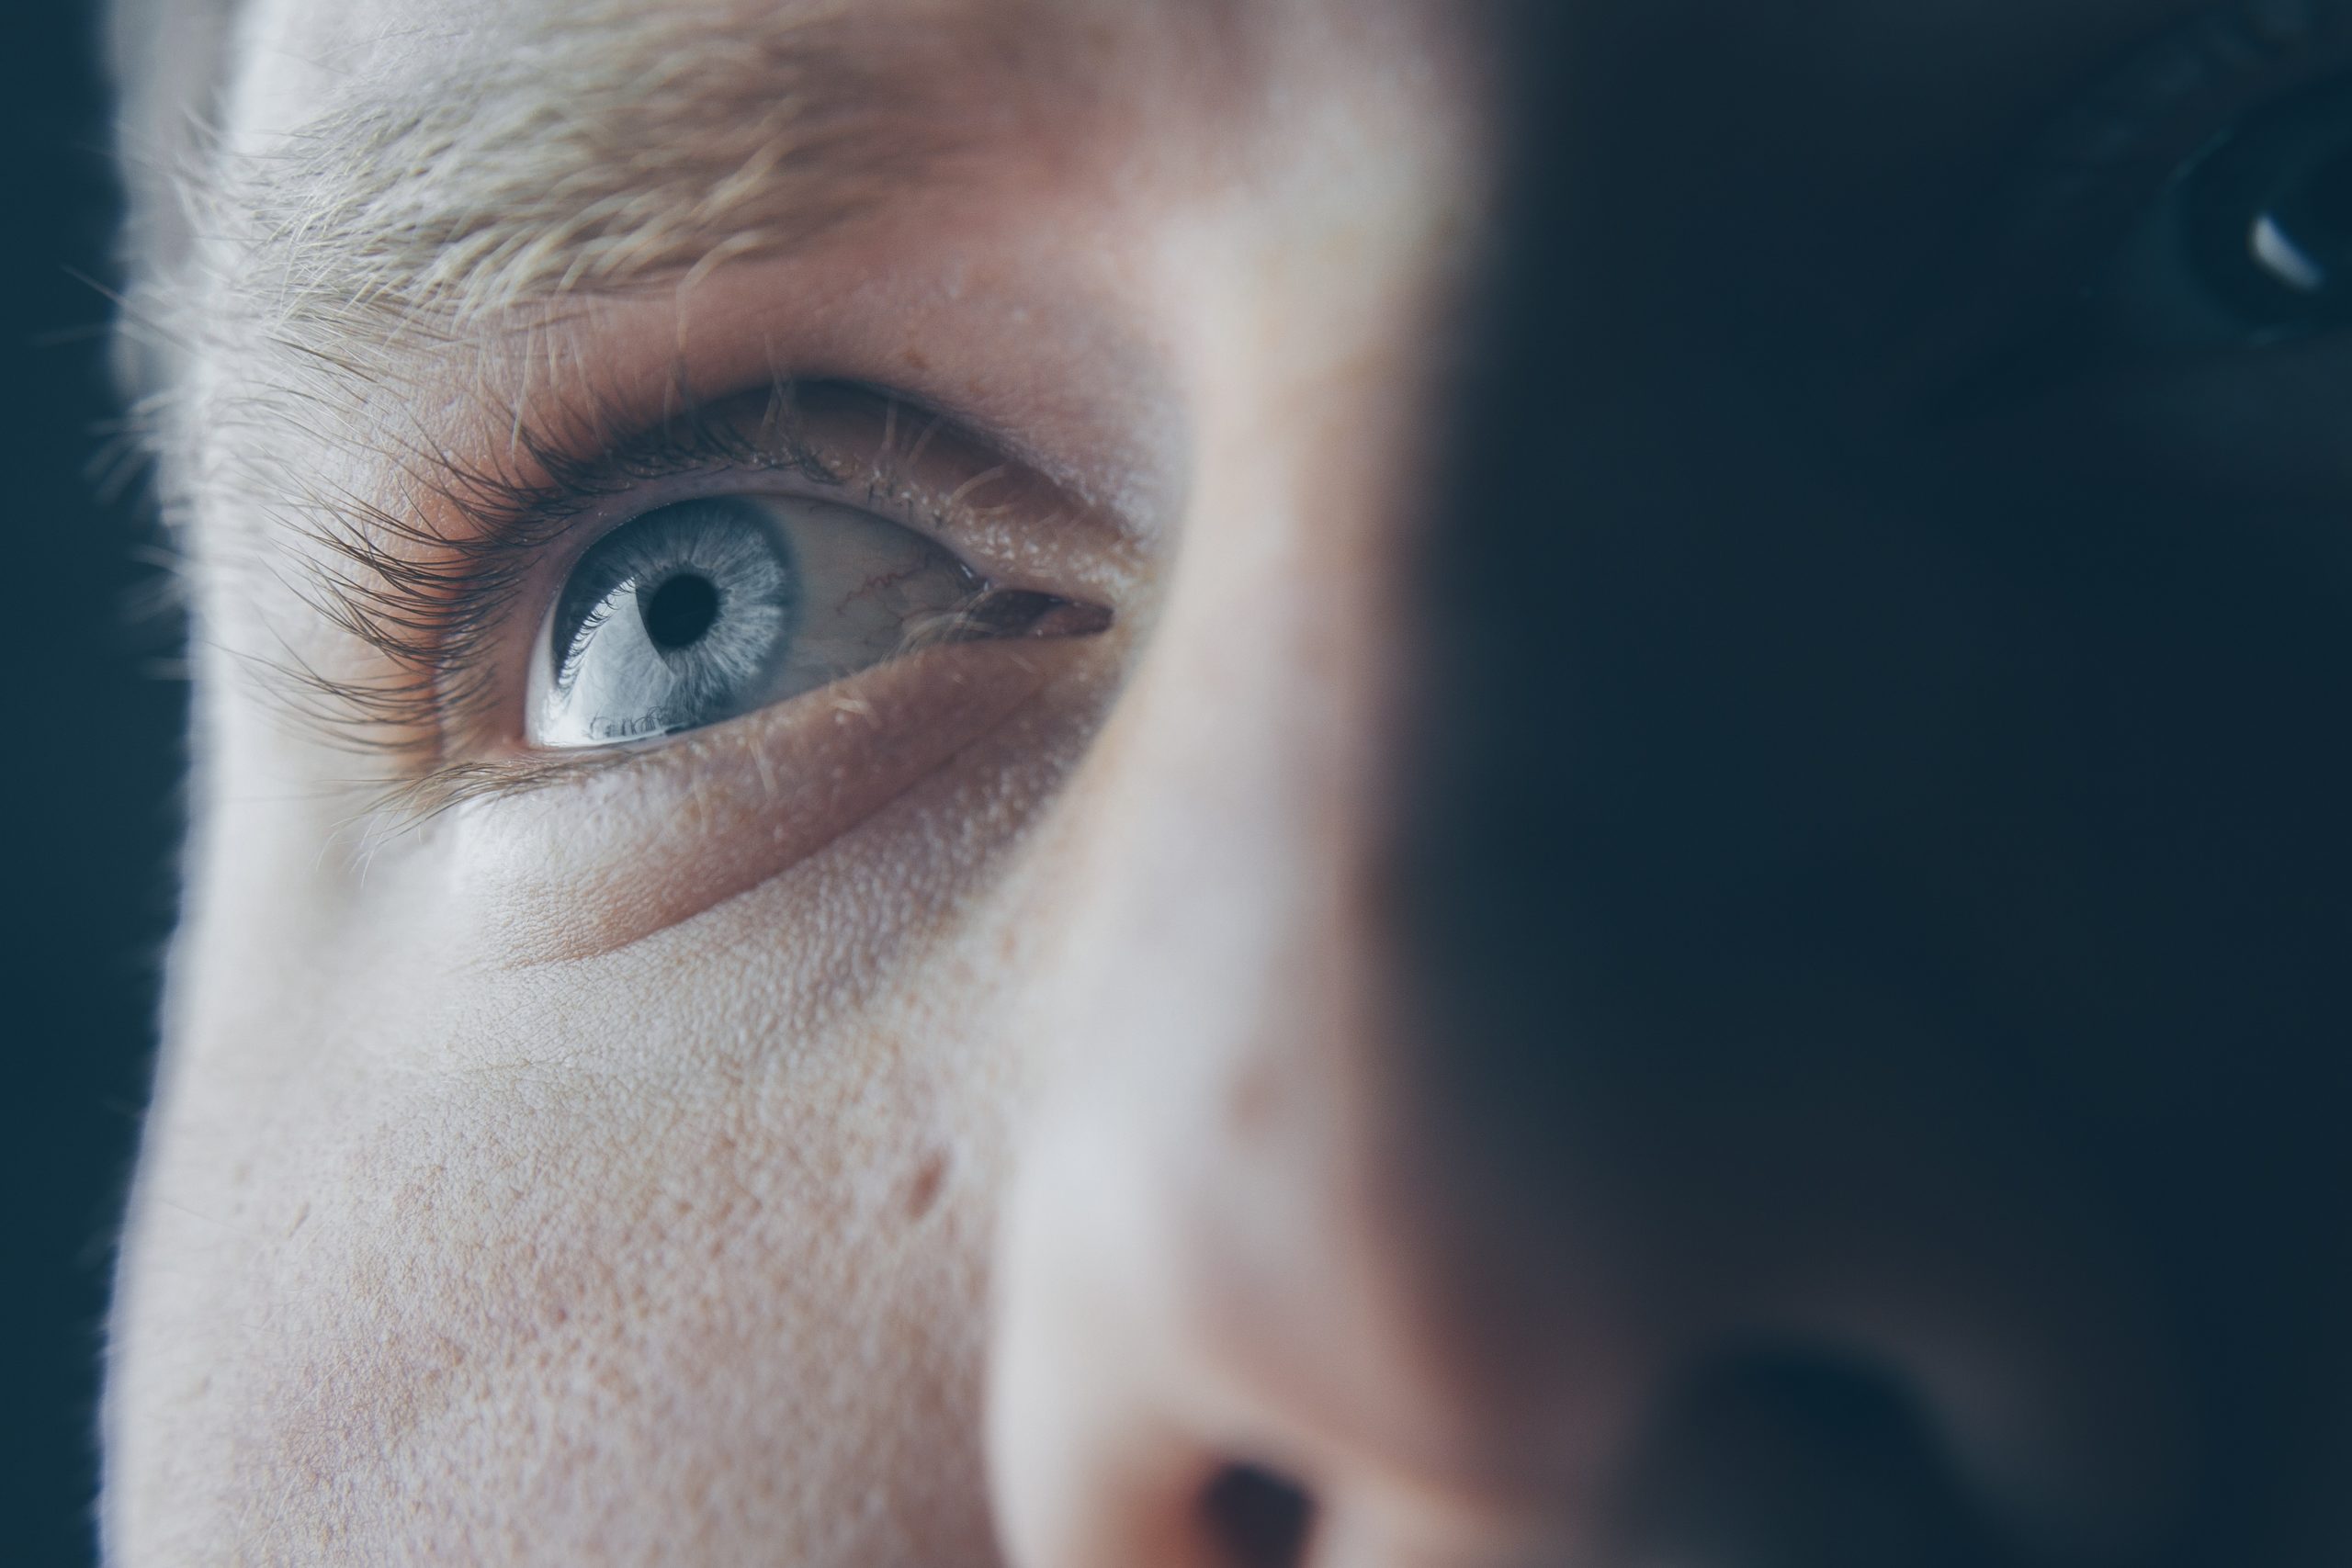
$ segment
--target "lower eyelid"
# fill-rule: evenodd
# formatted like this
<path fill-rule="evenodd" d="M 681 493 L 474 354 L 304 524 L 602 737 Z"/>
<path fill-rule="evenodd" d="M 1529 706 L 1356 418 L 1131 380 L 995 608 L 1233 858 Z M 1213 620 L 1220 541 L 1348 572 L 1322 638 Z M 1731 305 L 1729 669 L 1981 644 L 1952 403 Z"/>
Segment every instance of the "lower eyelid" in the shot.
<path fill-rule="evenodd" d="M 676 739 L 566 784 L 461 806 L 447 841 L 454 908 L 463 912 L 464 946 L 504 968 L 596 956 L 674 925 L 789 870 L 912 790 L 1094 658 L 1092 638 L 964 644 L 920 651 L 741 720 Z"/>

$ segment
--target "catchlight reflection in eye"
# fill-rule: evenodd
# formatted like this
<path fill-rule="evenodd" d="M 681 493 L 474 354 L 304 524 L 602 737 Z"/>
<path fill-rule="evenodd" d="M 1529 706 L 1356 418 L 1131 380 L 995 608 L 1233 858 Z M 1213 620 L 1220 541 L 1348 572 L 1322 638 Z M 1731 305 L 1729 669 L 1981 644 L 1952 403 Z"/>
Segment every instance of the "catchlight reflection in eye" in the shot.
<path fill-rule="evenodd" d="M 972 605 L 985 587 L 962 562 L 912 531 L 849 507 L 790 496 L 734 495 L 692 500 L 652 510 L 614 529 L 585 552 L 557 597 L 536 654 L 527 727 L 534 744 L 551 748 L 598 746 L 660 737 L 716 723 L 820 687 L 887 660 Z"/>
<path fill-rule="evenodd" d="M 2254 116 L 2210 142 L 2177 174 L 2145 224 L 2125 247 L 2109 302 L 2110 321 L 2131 339 L 2160 344 L 2257 344 L 2306 337 L 2352 325 L 2352 85 L 2338 83 Z"/>

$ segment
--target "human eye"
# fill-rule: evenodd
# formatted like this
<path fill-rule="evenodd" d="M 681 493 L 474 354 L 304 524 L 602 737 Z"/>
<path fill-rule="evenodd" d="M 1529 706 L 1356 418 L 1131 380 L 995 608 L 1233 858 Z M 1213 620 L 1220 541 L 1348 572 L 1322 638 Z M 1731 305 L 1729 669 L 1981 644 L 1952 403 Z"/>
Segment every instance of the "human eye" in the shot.
<path fill-rule="evenodd" d="M 1939 348 L 1931 348 L 1928 427 L 1973 460 L 2006 453 L 2018 475 L 2134 489 L 2168 511 L 2197 502 L 2335 502 L 2352 479 L 2339 455 L 2352 311 L 2352 6 L 2322 5 L 2300 25 L 2262 29 L 2236 6 L 2199 15 L 2136 51 L 2030 146 L 1965 257 Z"/>
<path fill-rule="evenodd" d="M 1017 635 L 1075 623 L 1052 612 L 1069 607 L 1046 593 L 996 591 L 965 562 L 915 532 L 851 506 L 798 496 L 734 492 L 657 505 L 604 534 L 574 565 L 550 608 L 529 679 L 529 739 L 540 748 L 563 749 L 649 739 L 699 728 L 831 685 L 914 647 L 968 637 Z"/>
<path fill-rule="evenodd" d="M 1106 629 L 1118 575 L 1086 541 L 1102 535 L 1043 478 L 921 407 L 860 385 L 784 383 L 670 413 L 648 428 L 574 419 L 515 436 L 535 477 L 436 470 L 415 486 L 457 516 L 437 527 L 378 521 L 412 552 L 401 556 L 375 540 L 329 539 L 363 570 L 327 581 L 337 617 L 389 666 L 377 684 L 338 687 L 346 733 L 419 768 L 412 799 L 457 780 L 466 794 L 530 788 L 564 776 L 568 758 L 594 763 L 779 706 L 929 649 L 1001 639 L 1082 637 Z"/>
<path fill-rule="evenodd" d="M 859 859 L 920 853 L 942 821 L 1015 817 L 1004 795 L 1042 802 L 1100 711 L 1117 665 L 1109 633 L 1136 577 L 1135 543 L 1124 518 L 1081 501 L 1016 446 L 897 394 L 855 383 L 781 381 L 687 406 L 640 427 L 617 412 L 574 419 L 549 413 L 513 440 L 529 472 L 512 478 L 437 467 L 414 488 L 451 517 L 401 535 L 408 555 L 352 544 L 368 573 L 341 585 L 334 605 L 388 673 L 343 694 L 345 722 L 375 726 L 399 777 L 377 810 L 378 843 L 407 843 L 481 892 L 480 945 L 519 962 L 602 954 L 687 919 L 836 846 Z M 885 813 L 901 828 L 859 831 Z"/>
<path fill-rule="evenodd" d="M 2128 237 L 2097 288 L 2096 304 L 2105 330 L 2125 342 L 2154 346 L 2250 346 L 2293 341 L 2339 330 L 2352 321 L 2352 85 L 2338 81 L 2309 90 L 2220 131 L 2177 169 Z"/>

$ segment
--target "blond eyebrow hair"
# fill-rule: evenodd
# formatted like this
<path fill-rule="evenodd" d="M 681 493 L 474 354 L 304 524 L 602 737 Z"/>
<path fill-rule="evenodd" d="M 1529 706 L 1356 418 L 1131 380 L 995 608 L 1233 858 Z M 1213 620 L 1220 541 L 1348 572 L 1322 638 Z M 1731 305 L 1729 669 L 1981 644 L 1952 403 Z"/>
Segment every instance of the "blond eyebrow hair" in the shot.
<path fill-rule="evenodd" d="M 518 302 L 630 283 L 804 243 L 907 186 L 958 142 L 935 83 L 962 75 L 947 37 L 970 46 L 972 27 L 862 19 L 854 6 L 667 7 L 588 0 L 508 38 L 492 23 L 454 51 L 422 49 L 406 68 L 361 82 L 318 118 L 254 147 L 218 150 L 192 183 L 191 197 L 217 243 L 209 290 L 226 290 L 243 321 L 317 348 L 309 328 L 384 327 L 387 318 L 461 323 Z"/>

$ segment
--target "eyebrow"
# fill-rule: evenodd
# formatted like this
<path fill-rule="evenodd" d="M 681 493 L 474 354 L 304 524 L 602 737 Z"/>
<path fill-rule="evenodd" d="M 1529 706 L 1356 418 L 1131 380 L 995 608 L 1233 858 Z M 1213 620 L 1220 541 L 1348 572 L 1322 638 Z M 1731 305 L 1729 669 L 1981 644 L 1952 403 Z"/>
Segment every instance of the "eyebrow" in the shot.
<path fill-rule="evenodd" d="M 364 83 L 318 118 L 258 150 L 223 152 L 198 179 L 193 197 L 232 243 L 235 265 L 226 287 L 281 329 L 323 321 L 348 331 L 354 312 L 407 320 L 424 313 L 457 320 L 582 288 L 607 288 L 805 243 L 912 185 L 958 142 L 941 103 L 943 84 L 972 73 L 947 40 L 1004 22 L 924 23 L 771 6 L 752 16 L 608 4 L 571 8 L 507 39 L 495 26 L 422 50 L 397 75 Z"/>

